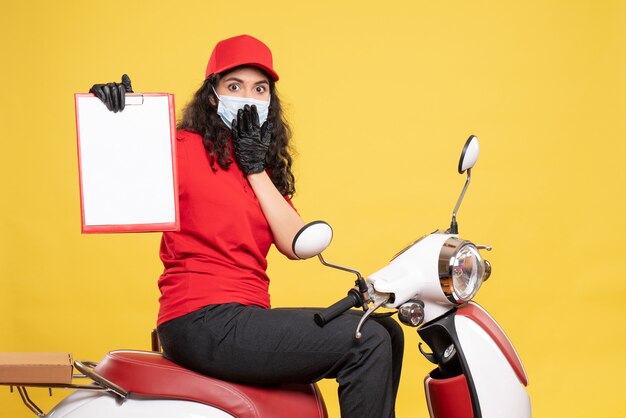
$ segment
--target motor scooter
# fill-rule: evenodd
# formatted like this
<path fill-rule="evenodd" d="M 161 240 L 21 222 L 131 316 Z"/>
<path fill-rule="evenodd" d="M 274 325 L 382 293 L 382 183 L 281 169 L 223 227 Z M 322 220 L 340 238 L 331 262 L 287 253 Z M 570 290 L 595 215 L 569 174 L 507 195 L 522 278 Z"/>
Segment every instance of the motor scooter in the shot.
<path fill-rule="evenodd" d="M 489 245 L 478 245 L 459 237 L 456 216 L 471 180 L 471 170 L 478 160 L 479 144 L 477 137 L 471 134 L 464 145 L 458 165 L 459 174 L 466 173 L 466 181 L 453 211 L 450 226 L 445 232 L 437 230 L 420 238 L 396 254 L 388 265 L 364 279 L 359 271 L 327 262 L 320 251 L 332 239 L 332 228 L 321 221 L 300 233 L 311 234 L 311 239 L 294 240 L 294 252 L 301 258 L 317 256 L 324 265 L 353 273 L 358 277 L 345 298 L 315 315 L 315 321 L 322 326 L 350 308 L 361 307 L 365 310 L 355 333 L 355 338 L 360 338 L 362 324 L 379 308 L 397 309 L 398 318 L 404 324 L 416 328 L 419 335 L 432 351 L 427 353 L 419 343 L 419 349 L 426 359 L 437 366 L 425 379 L 424 384 L 429 413 L 432 418 L 526 418 L 531 416 L 530 398 L 525 388 L 528 384 L 526 372 L 511 342 L 496 321 L 479 305 L 471 300 L 491 274 L 491 264 L 481 256 L 480 250 L 492 250 Z M 315 242 L 322 242 L 322 247 L 316 249 Z"/>
<path fill-rule="evenodd" d="M 380 308 L 390 309 L 387 315 L 397 314 L 401 323 L 414 328 L 429 348 L 428 352 L 419 343 L 419 349 L 426 359 L 437 366 L 423 380 L 430 418 L 526 418 L 531 416 L 530 398 L 526 390 L 528 379 L 521 361 L 509 339 L 493 318 L 472 299 L 491 274 L 491 264 L 481 256 L 481 250 L 492 250 L 488 245 L 479 245 L 459 237 L 456 216 L 471 179 L 471 171 L 479 156 L 479 141 L 472 134 L 466 142 L 459 161 L 458 172 L 466 175 L 466 181 L 453 212 L 450 228 L 423 236 L 396 254 L 386 266 L 365 278 L 357 270 L 327 262 L 322 255 L 332 240 L 332 228 L 324 221 L 311 222 L 300 230 L 293 241 L 293 252 L 301 259 L 317 257 L 323 265 L 356 274 L 355 286 L 349 290 L 347 296 L 331 306 L 316 313 L 312 319 L 321 327 L 349 309 L 360 308 L 364 311 L 354 337 L 360 339 L 362 324 Z M 293 418 L 327 418 L 327 409 L 316 385 L 290 384 L 263 387 L 227 382 L 190 371 L 165 359 L 159 349 L 158 336 L 153 332 L 153 351 L 119 350 L 110 352 L 98 363 L 75 360 L 76 373 L 72 384 L 3 382 L 16 388 L 28 408 L 41 418 L 168 418 L 174 416 L 181 418 Z M 29 398 L 27 386 L 76 389 L 46 414 Z M 80 379 L 89 379 L 87 384 L 79 384 Z"/>

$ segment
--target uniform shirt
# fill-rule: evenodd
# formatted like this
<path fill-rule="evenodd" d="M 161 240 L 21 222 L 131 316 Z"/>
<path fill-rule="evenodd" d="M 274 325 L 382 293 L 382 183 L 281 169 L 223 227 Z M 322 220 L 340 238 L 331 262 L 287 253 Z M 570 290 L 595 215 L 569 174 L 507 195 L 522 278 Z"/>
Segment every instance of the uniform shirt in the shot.
<path fill-rule="evenodd" d="M 266 257 L 273 241 L 273 236 L 256 197 L 246 177 L 234 162 L 226 171 L 215 164 L 216 172 L 211 168 L 209 155 L 205 149 L 200 135 L 183 130 L 178 132 L 176 138 L 176 152 L 179 195 L 180 231 L 163 233 L 159 255 L 164 265 L 164 271 L 159 280 L 160 298 L 159 324 L 194 311 L 207 305 L 236 302 L 246 305 L 270 306 L 270 299 L 268 291 L 269 279 L 266 273 L 267 263 Z"/>

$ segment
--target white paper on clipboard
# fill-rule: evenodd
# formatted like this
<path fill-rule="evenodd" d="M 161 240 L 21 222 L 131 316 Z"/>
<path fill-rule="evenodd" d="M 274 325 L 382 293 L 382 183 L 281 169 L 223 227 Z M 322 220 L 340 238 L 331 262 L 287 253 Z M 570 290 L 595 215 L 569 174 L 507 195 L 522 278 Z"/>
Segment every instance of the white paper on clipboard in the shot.
<path fill-rule="evenodd" d="M 86 233 L 109 232 L 141 232 L 179 230 L 178 203 L 175 158 L 175 116 L 173 94 L 126 94 L 126 105 L 124 111 L 116 113 L 109 111 L 101 101 L 91 94 L 75 94 L 81 199 L 82 231 Z"/>

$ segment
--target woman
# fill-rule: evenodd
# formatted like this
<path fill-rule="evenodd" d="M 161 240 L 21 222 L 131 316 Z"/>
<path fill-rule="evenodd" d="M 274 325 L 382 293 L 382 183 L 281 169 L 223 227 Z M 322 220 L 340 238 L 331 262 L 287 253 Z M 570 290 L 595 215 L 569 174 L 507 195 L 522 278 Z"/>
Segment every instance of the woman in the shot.
<path fill-rule="evenodd" d="M 176 143 L 181 231 L 163 233 L 160 254 L 165 269 L 158 282 L 161 292 L 158 330 L 165 355 L 173 361 L 198 372 L 226 380 L 252 384 L 315 382 L 323 378 L 337 378 L 342 417 L 393 417 L 403 353 L 403 334 L 397 323 L 388 317 L 365 322 L 362 339 L 356 340 L 353 335 L 361 315 L 356 311 L 343 314 L 322 328 L 313 323 L 313 309 L 270 309 L 266 257 L 272 242 L 287 258 L 298 259 L 292 250 L 292 240 L 304 223 L 290 201 L 295 189 L 289 150 L 290 131 L 284 119 L 275 86 L 278 76 L 273 67 L 271 52 L 265 44 L 247 34 L 221 41 L 215 46 L 208 63 L 204 82 L 184 111 L 178 130 Z M 114 112 L 124 108 L 123 92 L 132 90 L 127 76 L 121 84 L 95 85 L 92 89 Z"/>

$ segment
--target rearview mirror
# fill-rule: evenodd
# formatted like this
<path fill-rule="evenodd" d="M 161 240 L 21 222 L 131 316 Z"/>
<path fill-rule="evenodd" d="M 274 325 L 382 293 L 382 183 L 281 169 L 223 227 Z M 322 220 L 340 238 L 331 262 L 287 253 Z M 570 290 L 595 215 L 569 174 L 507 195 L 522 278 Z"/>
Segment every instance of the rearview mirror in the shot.
<path fill-rule="evenodd" d="M 459 174 L 463 174 L 467 170 L 473 168 L 477 161 L 479 154 L 479 143 L 477 138 L 475 135 L 471 135 L 466 142 L 462 151 L 459 162 L 458 169 Z"/>
<path fill-rule="evenodd" d="M 332 239 L 333 231 L 329 224 L 323 221 L 314 221 L 307 224 L 299 230 L 294 238 L 292 246 L 292 250 L 297 257 L 301 259 L 308 259 L 321 253 L 329 246 Z"/>
<path fill-rule="evenodd" d="M 479 145 L 477 137 L 474 135 L 470 135 L 464 146 L 459 160 L 458 169 L 459 174 L 467 173 L 466 181 L 452 214 L 452 219 L 449 231 L 452 234 L 458 234 L 458 225 L 456 220 L 456 216 L 467 189 L 470 183 L 471 177 L 471 169 L 473 168 L 477 161 L 479 153 Z"/>

